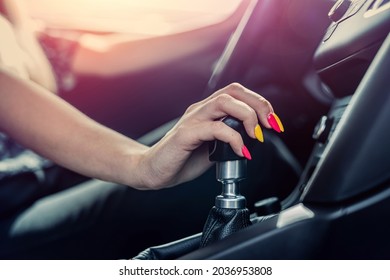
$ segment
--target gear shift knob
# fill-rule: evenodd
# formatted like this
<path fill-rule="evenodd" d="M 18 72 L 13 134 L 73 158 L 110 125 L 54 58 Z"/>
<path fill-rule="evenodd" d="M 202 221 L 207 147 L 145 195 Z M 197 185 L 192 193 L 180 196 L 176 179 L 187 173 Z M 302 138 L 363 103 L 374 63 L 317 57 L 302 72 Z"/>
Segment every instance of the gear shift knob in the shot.
<path fill-rule="evenodd" d="M 218 140 L 214 140 L 216 141 L 210 142 L 209 149 L 209 157 L 210 161 L 217 162 L 229 161 L 238 160 L 244 160 L 244 158 L 237 155 L 232 149 L 229 144 Z M 249 137 L 242 122 L 237 119 L 230 116 L 227 116 L 221 121 L 238 132 L 241 136 L 246 146 L 249 147 L 253 145 L 254 140 Z"/>
<path fill-rule="evenodd" d="M 216 179 L 222 183 L 222 191 L 221 195 L 217 196 L 215 200 L 215 206 L 219 208 L 236 209 L 242 209 L 246 207 L 246 200 L 244 196 L 240 195 L 239 188 L 239 182 L 246 178 L 247 160 L 244 158 L 237 155 L 232 149 L 229 144 L 218 140 L 217 140 L 210 143 L 209 148 L 209 159 L 216 162 Z M 242 123 L 242 122 L 232 117 L 225 117 L 222 121 L 227 125 L 239 132 L 243 139 L 245 145 L 250 145 L 253 140 L 248 136 Z"/>

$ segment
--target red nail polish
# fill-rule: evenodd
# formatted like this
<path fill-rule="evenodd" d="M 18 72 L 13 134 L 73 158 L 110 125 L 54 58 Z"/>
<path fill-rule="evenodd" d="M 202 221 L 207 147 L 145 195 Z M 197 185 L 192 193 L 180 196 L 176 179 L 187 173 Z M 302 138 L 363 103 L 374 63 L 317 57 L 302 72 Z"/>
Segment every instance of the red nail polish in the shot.
<path fill-rule="evenodd" d="M 244 145 L 242 148 L 242 152 L 245 158 L 249 160 L 253 159 L 252 158 L 250 153 L 246 146 Z"/>
<path fill-rule="evenodd" d="M 271 113 L 270 115 L 269 113 L 267 120 L 268 118 L 268 123 L 270 124 L 273 129 L 279 133 L 281 132 L 281 130 L 277 121 L 273 113 Z"/>

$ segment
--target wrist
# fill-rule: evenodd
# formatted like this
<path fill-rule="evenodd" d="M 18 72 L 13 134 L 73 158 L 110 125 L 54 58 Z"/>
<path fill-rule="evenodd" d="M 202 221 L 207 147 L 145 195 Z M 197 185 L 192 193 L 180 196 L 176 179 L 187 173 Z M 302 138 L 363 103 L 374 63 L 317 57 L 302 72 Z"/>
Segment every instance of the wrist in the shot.
<path fill-rule="evenodd" d="M 118 172 L 123 184 L 136 189 L 141 190 L 145 190 L 150 188 L 148 180 L 149 175 L 147 164 L 146 164 L 148 156 L 148 148 L 147 150 L 136 152 L 138 153 L 130 152 L 124 156 L 124 164 L 119 168 L 120 172 Z"/>

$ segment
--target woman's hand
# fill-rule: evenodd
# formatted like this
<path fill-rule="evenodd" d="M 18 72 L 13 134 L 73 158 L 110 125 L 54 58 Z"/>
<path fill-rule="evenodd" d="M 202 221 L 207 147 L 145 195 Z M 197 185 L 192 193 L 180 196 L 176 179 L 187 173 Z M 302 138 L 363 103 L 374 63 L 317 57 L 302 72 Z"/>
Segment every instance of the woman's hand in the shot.
<path fill-rule="evenodd" d="M 156 189 L 175 185 L 197 177 L 209 168 L 211 164 L 208 159 L 208 150 L 205 142 L 217 139 L 230 144 L 235 153 L 240 156 L 250 157 L 241 137 L 240 134 L 219 120 L 225 116 L 230 115 L 242 121 L 249 136 L 262 141 L 262 134 L 259 122 L 266 128 L 272 128 L 267 118 L 274 115 L 272 105 L 263 97 L 238 84 L 234 83 L 216 92 L 204 100 L 190 106 L 174 128 L 167 133 L 165 137 L 146 152 L 144 159 L 140 161 L 141 169 L 146 170 L 144 183 L 147 188 Z"/>

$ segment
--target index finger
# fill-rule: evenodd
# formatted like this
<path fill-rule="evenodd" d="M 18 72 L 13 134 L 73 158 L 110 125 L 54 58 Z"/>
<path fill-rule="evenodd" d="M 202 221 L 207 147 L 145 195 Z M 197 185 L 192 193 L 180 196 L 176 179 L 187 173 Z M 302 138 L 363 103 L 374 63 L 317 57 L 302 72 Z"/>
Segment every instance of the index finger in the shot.
<path fill-rule="evenodd" d="M 268 128 L 272 128 L 268 122 L 267 118 L 270 114 L 274 112 L 273 108 L 269 101 L 257 93 L 250 90 L 238 83 L 233 83 L 217 91 L 204 100 L 203 103 L 219 95 L 224 94 L 228 94 L 233 97 L 245 103 L 255 110 L 256 114 L 257 114 L 258 118 L 263 125 Z"/>

